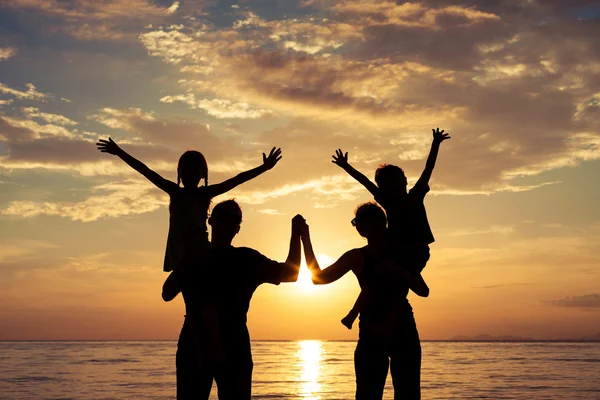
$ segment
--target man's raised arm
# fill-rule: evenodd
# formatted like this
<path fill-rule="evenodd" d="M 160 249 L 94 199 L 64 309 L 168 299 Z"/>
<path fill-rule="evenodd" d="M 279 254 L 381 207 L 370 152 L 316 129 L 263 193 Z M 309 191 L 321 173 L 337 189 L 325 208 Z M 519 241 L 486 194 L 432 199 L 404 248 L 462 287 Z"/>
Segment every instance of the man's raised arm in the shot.
<path fill-rule="evenodd" d="M 296 282 L 298 278 L 301 261 L 301 232 L 305 230 L 306 223 L 304 219 L 301 215 L 296 215 L 292 220 L 292 231 L 290 240 L 290 244 L 288 256 L 284 264 L 281 280 L 283 282 Z"/>

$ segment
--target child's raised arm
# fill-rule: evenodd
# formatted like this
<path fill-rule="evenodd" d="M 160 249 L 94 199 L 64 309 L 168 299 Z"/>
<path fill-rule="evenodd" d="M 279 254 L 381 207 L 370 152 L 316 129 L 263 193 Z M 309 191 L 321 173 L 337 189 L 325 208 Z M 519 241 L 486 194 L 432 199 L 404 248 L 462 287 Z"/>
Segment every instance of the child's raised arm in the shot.
<path fill-rule="evenodd" d="M 263 152 L 263 165 L 241 173 L 232 178 L 218 184 L 213 185 L 209 185 L 209 188 L 212 198 L 231 190 L 241 184 L 255 178 L 265 172 L 273 168 L 282 157 L 280 148 L 273 147 L 268 156 Z"/>
<path fill-rule="evenodd" d="M 100 139 L 96 144 L 99 151 L 118 156 L 119 157 L 132 168 L 137 171 L 162 190 L 170 194 L 177 189 L 178 185 L 162 177 L 157 173 L 153 171 L 140 161 L 133 157 L 123 150 L 110 138 L 107 140 Z"/>
<path fill-rule="evenodd" d="M 420 184 L 428 184 L 435 166 L 436 161 L 439 150 L 440 144 L 445 140 L 450 138 L 449 133 L 444 133 L 444 129 L 440 131 L 438 127 L 437 129 L 432 129 L 433 133 L 433 139 L 431 149 L 429 155 L 427 159 L 425 168 L 421 176 L 417 182 L 416 186 Z"/>
<path fill-rule="evenodd" d="M 332 162 L 339 166 L 343 169 L 351 176 L 365 187 L 372 195 L 376 197 L 378 196 L 379 188 L 372 182 L 363 174 L 357 170 L 348 163 L 348 151 L 344 154 L 341 149 L 338 149 L 332 157 L 333 158 Z"/>

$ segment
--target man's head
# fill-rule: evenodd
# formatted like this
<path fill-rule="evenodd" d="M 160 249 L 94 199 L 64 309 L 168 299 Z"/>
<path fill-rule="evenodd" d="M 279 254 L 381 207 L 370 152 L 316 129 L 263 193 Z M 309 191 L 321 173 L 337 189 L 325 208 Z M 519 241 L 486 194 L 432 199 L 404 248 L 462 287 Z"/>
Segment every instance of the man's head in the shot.
<path fill-rule="evenodd" d="M 387 164 L 382 164 L 377 169 L 375 173 L 375 181 L 380 190 L 387 194 L 392 195 L 406 194 L 407 183 L 407 179 L 403 170 L 398 166 Z"/>
<path fill-rule="evenodd" d="M 218 238 L 224 241 L 231 241 L 240 230 L 242 219 L 242 211 L 239 205 L 233 198 L 219 203 L 215 205 L 209 218 L 208 221 L 212 228 L 212 237 L 213 241 Z"/>
<path fill-rule="evenodd" d="M 360 235 L 368 239 L 381 235 L 385 232 L 387 225 L 387 221 L 385 213 L 381 207 L 374 203 L 368 202 L 360 205 L 355 211 L 355 217 L 352 221 L 353 226 L 355 226 Z"/>

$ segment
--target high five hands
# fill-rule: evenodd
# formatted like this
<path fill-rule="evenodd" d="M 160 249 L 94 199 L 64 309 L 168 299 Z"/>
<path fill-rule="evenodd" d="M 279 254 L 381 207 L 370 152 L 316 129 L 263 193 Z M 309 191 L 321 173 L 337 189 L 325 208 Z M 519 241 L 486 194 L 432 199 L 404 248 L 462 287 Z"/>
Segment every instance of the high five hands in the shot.
<path fill-rule="evenodd" d="M 447 139 L 450 139 L 449 133 L 444 133 L 444 130 L 441 130 L 440 132 L 439 128 L 435 128 L 437 129 L 432 129 L 433 135 L 433 141 L 437 143 L 440 143 Z"/>
<path fill-rule="evenodd" d="M 282 152 L 280 148 L 273 147 L 268 156 L 264 153 L 263 154 L 263 165 L 269 170 L 273 168 L 282 157 L 281 154 Z"/>
<path fill-rule="evenodd" d="M 298 214 L 299 215 L 294 216 L 292 220 L 292 233 L 296 236 L 304 236 L 307 234 L 308 230 L 308 226 L 306 222 L 306 221 L 302 215 Z"/>

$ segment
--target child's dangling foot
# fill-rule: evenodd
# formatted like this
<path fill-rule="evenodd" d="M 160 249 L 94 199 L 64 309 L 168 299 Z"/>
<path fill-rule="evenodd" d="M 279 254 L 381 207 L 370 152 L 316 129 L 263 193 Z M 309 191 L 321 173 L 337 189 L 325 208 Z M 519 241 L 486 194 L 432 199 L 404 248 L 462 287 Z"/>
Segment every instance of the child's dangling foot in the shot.
<path fill-rule="evenodd" d="M 353 324 L 358 316 L 359 312 L 357 310 L 353 309 L 348 313 L 348 315 L 341 320 L 341 323 L 345 326 L 350 330 L 352 329 Z"/>

